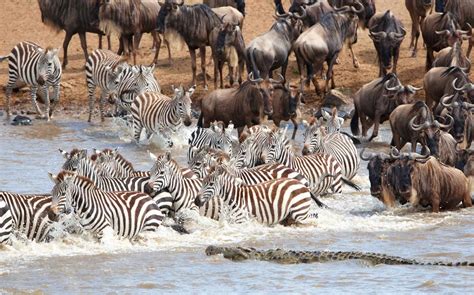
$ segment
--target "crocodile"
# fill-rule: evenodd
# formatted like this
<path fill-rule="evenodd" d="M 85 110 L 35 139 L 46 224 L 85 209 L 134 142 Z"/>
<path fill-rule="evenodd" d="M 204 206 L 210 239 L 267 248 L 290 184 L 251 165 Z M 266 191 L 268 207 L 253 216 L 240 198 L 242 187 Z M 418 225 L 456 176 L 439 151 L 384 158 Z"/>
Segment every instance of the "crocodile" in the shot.
<path fill-rule="evenodd" d="M 390 265 L 416 265 L 439 266 L 465 266 L 474 267 L 474 262 L 422 262 L 417 260 L 377 253 L 369 252 L 343 251 L 299 251 L 279 249 L 259 250 L 254 248 L 244 247 L 230 247 L 208 246 L 205 251 L 208 256 L 214 255 L 223 254 L 224 258 L 234 261 L 253 260 L 257 260 L 268 261 L 283 264 L 292 264 L 322 262 L 352 260 L 362 260 L 372 265 L 377 265 L 381 264 Z"/>

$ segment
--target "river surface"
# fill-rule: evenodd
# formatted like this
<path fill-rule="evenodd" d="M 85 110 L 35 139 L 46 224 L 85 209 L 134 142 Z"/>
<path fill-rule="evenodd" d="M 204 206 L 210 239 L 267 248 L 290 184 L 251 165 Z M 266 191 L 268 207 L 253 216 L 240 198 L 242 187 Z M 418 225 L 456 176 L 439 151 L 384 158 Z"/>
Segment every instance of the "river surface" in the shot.
<path fill-rule="evenodd" d="M 207 257 L 203 252 L 207 245 L 237 245 L 264 248 L 275 247 L 304 250 L 346 250 L 378 252 L 426 261 L 474 261 L 474 208 L 436 214 L 416 211 L 407 206 L 388 210 L 377 200 L 370 196 L 366 162 L 362 162 L 359 173 L 354 180 L 362 187 L 361 193 L 345 189 L 343 194 L 323 198 L 330 209 L 318 209 L 319 219 L 316 226 L 300 228 L 276 226 L 270 227 L 252 222 L 240 225 L 212 221 L 201 218 L 190 235 L 181 235 L 165 227 L 134 242 L 108 238 L 99 243 L 90 235 L 62 236 L 49 243 L 36 243 L 14 238 L 13 245 L 0 247 L 0 293 L 35 292 L 70 294 L 75 293 L 192 293 L 222 294 L 231 293 L 322 293 L 333 294 L 458 293 L 474 293 L 474 269 L 427 266 L 373 266 L 357 261 L 348 261 L 299 265 L 281 265 L 259 261 L 231 262 L 220 256 Z M 149 145 L 138 146 L 130 141 L 130 137 L 123 127 L 119 127 L 109 119 L 105 124 L 89 124 L 81 117 L 60 117 L 49 123 L 35 120 L 33 126 L 12 126 L 5 124 L 5 118 L 0 116 L 0 190 L 22 193 L 48 193 L 53 186 L 46 172 L 58 173 L 64 160 L 57 149 L 69 150 L 76 148 L 98 149 L 119 147 L 122 154 L 141 170 L 149 169 L 152 164 L 146 150 L 158 153 L 162 151 L 158 137 Z M 186 128 L 174 136 L 175 146 L 172 151 L 174 157 L 181 163 L 185 162 L 187 136 L 193 131 Z M 384 149 L 391 138 L 388 128 L 385 124 L 378 139 L 368 147 L 374 150 Z M 298 132 L 297 146 L 301 146 L 301 132 Z"/>

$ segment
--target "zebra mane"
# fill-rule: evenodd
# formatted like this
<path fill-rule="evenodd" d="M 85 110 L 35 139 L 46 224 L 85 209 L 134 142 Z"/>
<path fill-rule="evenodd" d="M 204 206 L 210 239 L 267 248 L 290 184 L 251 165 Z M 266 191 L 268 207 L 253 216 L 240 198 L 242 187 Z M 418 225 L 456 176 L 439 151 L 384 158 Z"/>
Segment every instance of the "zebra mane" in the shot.
<path fill-rule="evenodd" d="M 118 162 L 125 164 L 123 165 L 129 167 L 132 171 L 136 171 L 135 170 L 132 163 L 126 159 L 123 155 L 117 152 L 116 151 L 114 159 L 117 163 Z M 107 154 L 113 154 L 114 150 L 110 149 L 107 148 L 103 150 L 102 153 Z"/>
<path fill-rule="evenodd" d="M 88 187 L 92 188 L 96 188 L 95 184 L 88 178 L 84 176 L 78 175 L 75 173 L 70 171 L 64 170 L 57 175 L 57 181 L 60 182 L 64 182 L 67 177 L 75 177 L 75 178 L 80 180 L 80 182 L 85 183 Z"/>

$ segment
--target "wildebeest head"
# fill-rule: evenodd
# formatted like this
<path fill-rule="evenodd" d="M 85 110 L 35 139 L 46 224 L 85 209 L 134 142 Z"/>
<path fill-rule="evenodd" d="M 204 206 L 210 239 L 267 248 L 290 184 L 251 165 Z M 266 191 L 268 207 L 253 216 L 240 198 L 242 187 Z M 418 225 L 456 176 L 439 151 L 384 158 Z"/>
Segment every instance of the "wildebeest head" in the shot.
<path fill-rule="evenodd" d="M 448 115 L 449 120 L 449 124 L 443 124 L 438 121 L 434 119 L 433 114 L 425 107 L 421 108 L 419 114 L 415 116 L 410 120 L 409 125 L 411 129 L 419 134 L 420 141 L 429 148 L 432 155 L 438 155 L 438 150 L 441 128 L 447 131 L 452 128 L 454 121 L 452 117 Z M 416 120 L 419 123 L 415 123 Z"/>
<path fill-rule="evenodd" d="M 341 23 L 346 23 L 346 25 L 341 25 L 341 30 L 346 32 L 342 32 L 345 37 L 345 41 L 349 44 L 353 44 L 357 43 L 357 31 L 359 22 L 358 13 L 363 12 L 364 8 L 360 1 L 355 1 L 353 5 L 346 5 L 339 8 L 335 8 L 335 11 L 341 16 L 338 18 L 348 18 L 349 21 L 347 22 L 342 21 Z"/>
<path fill-rule="evenodd" d="M 195 85 L 186 90 L 181 86 L 178 88 L 173 88 L 175 92 L 174 102 L 176 103 L 177 111 L 182 121 L 185 126 L 190 126 L 192 122 L 191 121 L 191 103 L 192 105 L 191 97 L 194 92 L 196 88 L 196 85 Z"/>
<path fill-rule="evenodd" d="M 463 39 L 470 39 L 472 36 L 472 28 L 470 24 L 469 23 L 467 24 L 469 29 L 465 31 L 460 29 L 458 24 L 454 18 L 450 19 L 449 18 L 449 22 L 447 25 L 446 29 L 438 31 L 435 31 L 436 34 L 442 36 L 442 40 L 448 43 L 447 44 L 447 45 L 452 46 L 457 42 L 463 43 L 462 42 Z"/>
<path fill-rule="evenodd" d="M 161 6 L 160 9 L 157 20 L 157 28 L 158 32 L 163 33 L 164 33 L 166 24 L 166 20 L 171 17 L 176 16 L 179 12 L 180 7 L 184 4 L 184 0 L 165 0 L 165 2 L 159 2 L 160 6 Z"/>
<path fill-rule="evenodd" d="M 304 8 L 309 5 L 315 4 L 319 0 L 293 0 L 291 5 L 289 9 L 289 11 L 293 13 L 302 11 L 302 8 Z"/>
<path fill-rule="evenodd" d="M 223 23 L 219 29 L 216 44 L 216 52 L 218 56 L 225 56 L 225 48 L 232 46 L 239 42 L 243 41 L 242 35 L 239 24 L 229 23 Z"/>
<path fill-rule="evenodd" d="M 364 9 L 358 13 L 358 15 L 360 22 L 363 27 L 363 28 L 367 27 L 369 21 L 371 17 L 375 14 L 376 10 L 374 0 L 333 0 L 329 2 L 335 7 L 340 7 L 346 5 L 356 5 L 357 2 L 359 2 L 363 5 Z"/>
<path fill-rule="evenodd" d="M 280 80 L 274 80 L 270 78 L 266 79 L 258 78 L 254 79 L 253 74 L 253 72 L 251 72 L 248 77 L 248 79 L 250 82 L 258 87 L 262 96 L 264 105 L 264 113 L 270 117 L 273 113 L 273 91 L 274 89 L 273 84 L 278 84 L 283 82 L 284 78 L 280 75 Z"/>
<path fill-rule="evenodd" d="M 382 201 L 382 178 L 385 177 L 388 166 L 396 160 L 391 158 L 387 154 L 383 153 L 365 153 L 365 147 L 360 153 L 360 158 L 365 161 L 368 161 L 367 168 L 369 173 L 370 189 L 371 195 L 377 198 Z"/>
<path fill-rule="evenodd" d="M 411 85 L 403 86 L 400 82 L 395 74 L 389 74 L 384 78 L 385 82 L 384 83 L 382 95 L 389 98 L 395 102 L 395 105 L 406 104 L 414 102 L 414 97 L 417 91 L 421 90 L 421 88 L 417 88 Z"/>
<path fill-rule="evenodd" d="M 389 10 L 388 10 L 380 20 L 369 29 L 369 35 L 371 39 L 372 39 L 377 50 L 378 56 L 385 70 L 390 70 L 392 67 L 392 57 L 394 50 L 398 49 L 400 45 L 406 34 L 405 29 L 401 25 L 401 24 Z"/>
<path fill-rule="evenodd" d="M 296 115 L 297 108 L 300 102 L 302 94 L 299 90 L 300 90 L 299 87 L 297 87 L 293 85 L 287 85 L 287 87 L 289 90 L 289 95 L 290 93 L 289 100 L 289 115 L 292 116 Z"/>
<path fill-rule="evenodd" d="M 474 105 L 467 102 L 459 92 L 458 93 L 451 95 L 446 96 L 441 99 L 441 104 L 447 109 L 448 113 L 454 120 L 453 124 L 453 128 L 451 129 L 451 133 L 457 142 L 462 142 L 464 137 L 465 123 L 468 116 L 474 109 Z M 453 82 L 453 87 L 455 87 L 456 78 Z"/>

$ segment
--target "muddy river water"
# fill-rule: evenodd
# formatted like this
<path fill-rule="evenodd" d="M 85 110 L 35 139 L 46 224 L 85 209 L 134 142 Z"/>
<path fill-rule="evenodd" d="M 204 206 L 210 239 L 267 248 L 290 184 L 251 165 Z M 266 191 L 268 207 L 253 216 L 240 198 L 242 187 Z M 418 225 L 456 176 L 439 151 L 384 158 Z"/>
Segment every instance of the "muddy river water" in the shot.
<path fill-rule="evenodd" d="M 388 210 L 377 200 L 370 196 L 366 162 L 362 162 L 359 173 L 354 180 L 362 187 L 361 193 L 345 189 L 343 194 L 323 198 L 330 209 L 320 209 L 318 226 L 300 228 L 276 226 L 268 227 L 253 222 L 237 225 L 202 219 L 190 235 L 181 235 L 164 226 L 136 242 L 106 239 L 99 243 L 91 235 L 63 236 L 49 243 L 36 243 L 14 238 L 13 244 L 0 248 L 0 292 L 91 293 L 119 292 L 155 294 L 159 292 L 176 293 L 337 293 L 365 294 L 380 293 L 474 293 L 474 269 L 425 266 L 373 266 L 357 261 L 349 261 L 300 265 L 281 265 L 260 261 L 231 262 L 220 256 L 207 257 L 203 252 L 207 245 L 238 245 L 266 248 L 275 247 L 306 250 L 348 250 L 378 252 L 426 261 L 474 261 L 474 208 L 436 214 L 416 211 L 407 206 Z M 64 160 L 57 149 L 119 147 L 122 153 L 140 170 L 150 169 L 152 163 L 146 151 L 161 152 L 159 138 L 146 147 L 131 143 L 127 131 L 112 122 L 89 124 L 81 117 L 58 117 L 51 123 L 35 121 L 33 126 L 6 126 L 4 117 L 0 117 L 0 190 L 22 193 L 48 193 L 53 186 L 46 172 L 58 172 Z M 185 163 L 187 137 L 193 129 L 184 129 L 173 137 L 176 144 L 172 151 L 175 158 L 181 163 Z M 369 145 L 373 150 L 381 149 L 390 138 L 388 127 L 384 125 L 378 141 Z M 301 134 L 296 141 L 301 145 Z"/>

